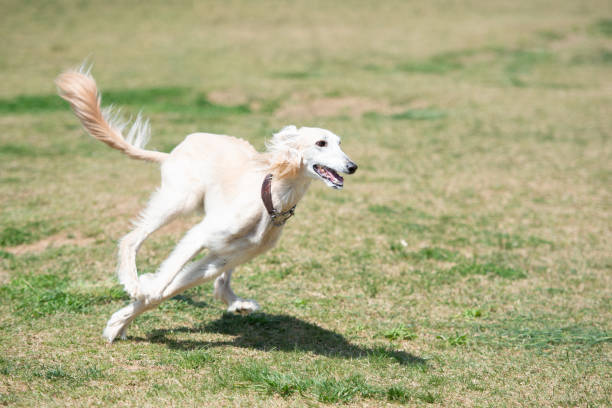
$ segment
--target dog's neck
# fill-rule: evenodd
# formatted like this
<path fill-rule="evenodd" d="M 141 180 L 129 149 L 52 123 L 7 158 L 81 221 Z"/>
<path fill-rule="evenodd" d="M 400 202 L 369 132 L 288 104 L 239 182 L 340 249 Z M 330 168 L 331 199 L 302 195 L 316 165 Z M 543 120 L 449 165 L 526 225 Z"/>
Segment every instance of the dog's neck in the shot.
<path fill-rule="evenodd" d="M 304 174 L 303 172 L 299 172 L 295 177 L 273 178 L 271 184 L 271 190 L 272 200 L 275 209 L 279 212 L 287 211 L 296 205 L 301 199 L 307 190 L 312 179 Z"/>

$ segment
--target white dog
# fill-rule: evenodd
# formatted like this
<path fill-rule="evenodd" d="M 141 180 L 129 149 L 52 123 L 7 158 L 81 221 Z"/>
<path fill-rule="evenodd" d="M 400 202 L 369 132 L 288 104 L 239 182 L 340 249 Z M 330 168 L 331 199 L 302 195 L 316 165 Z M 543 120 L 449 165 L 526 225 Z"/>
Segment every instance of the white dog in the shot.
<path fill-rule="evenodd" d="M 125 339 L 127 327 L 137 316 L 189 288 L 215 278 L 214 296 L 227 304 L 230 312 L 249 313 L 260 308 L 256 301 L 238 298 L 229 285 L 234 268 L 274 246 L 282 232 L 283 226 L 313 179 L 323 180 L 328 186 L 338 189 L 343 188 L 343 179 L 338 172 L 353 174 L 357 167 L 340 148 L 340 138 L 326 129 L 288 126 L 274 135 L 267 145 L 267 152 L 259 153 L 246 141 L 234 137 L 203 133 L 191 134 L 169 154 L 143 149 L 151 134 L 148 121 L 138 116 L 124 139 L 122 132 L 126 125 L 110 109 L 101 110 L 97 85 L 87 69 L 65 71 L 56 79 L 59 95 L 68 102 L 86 130 L 95 138 L 133 158 L 161 163 L 161 186 L 153 195 L 135 223 L 135 228 L 120 241 L 119 250 L 118 276 L 125 289 L 135 301 L 112 315 L 102 335 L 111 343 L 118 335 Z M 137 276 L 136 254 L 143 241 L 152 233 L 179 215 L 191 212 L 204 206 L 205 218 L 188 231 L 155 274 Z M 205 247 L 209 253 L 199 261 L 187 263 Z"/>

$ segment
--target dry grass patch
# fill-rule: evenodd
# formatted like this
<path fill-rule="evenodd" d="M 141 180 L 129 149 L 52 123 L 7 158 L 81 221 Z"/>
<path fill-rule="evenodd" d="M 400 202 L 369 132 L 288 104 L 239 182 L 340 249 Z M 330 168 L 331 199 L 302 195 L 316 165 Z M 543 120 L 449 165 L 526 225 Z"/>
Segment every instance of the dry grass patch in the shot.
<path fill-rule="evenodd" d="M 367 98 L 356 96 L 332 97 L 305 98 L 297 96 L 292 96 L 285 101 L 275 113 L 276 118 L 293 120 L 305 118 L 312 118 L 342 116 L 348 116 L 352 118 L 360 118 L 363 114 L 371 112 L 384 114 L 397 113 L 402 111 L 402 107 L 393 107 L 387 102 L 374 100 Z"/>
<path fill-rule="evenodd" d="M 62 232 L 29 244 L 24 244 L 6 248 L 6 251 L 14 255 L 21 255 L 29 253 L 39 253 L 51 248 L 57 248 L 65 245 L 82 247 L 91 245 L 97 240 L 93 237 L 86 237 L 79 232 L 73 233 Z"/>

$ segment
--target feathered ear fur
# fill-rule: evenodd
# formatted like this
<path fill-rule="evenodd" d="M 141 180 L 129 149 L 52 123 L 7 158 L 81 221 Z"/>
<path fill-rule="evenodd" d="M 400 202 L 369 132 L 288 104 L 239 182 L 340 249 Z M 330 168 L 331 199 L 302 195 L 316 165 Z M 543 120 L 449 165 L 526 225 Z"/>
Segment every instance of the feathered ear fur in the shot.
<path fill-rule="evenodd" d="M 295 125 L 290 125 L 283 128 L 277 133 L 273 135 L 272 139 L 266 142 L 266 146 L 268 151 L 269 157 L 268 163 L 269 169 L 276 178 L 287 178 L 295 176 L 301 168 L 302 164 L 302 157 L 297 140 L 300 132 Z"/>
<path fill-rule="evenodd" d="M 274 138 L 279 138 L 283 139 L 288 138 L 292 136 L 297 136 L 298 134 L 298 130 L 296 126 L 294 125 L 290 125 L 283 127 L 278 133 L 274 134 Z"/>

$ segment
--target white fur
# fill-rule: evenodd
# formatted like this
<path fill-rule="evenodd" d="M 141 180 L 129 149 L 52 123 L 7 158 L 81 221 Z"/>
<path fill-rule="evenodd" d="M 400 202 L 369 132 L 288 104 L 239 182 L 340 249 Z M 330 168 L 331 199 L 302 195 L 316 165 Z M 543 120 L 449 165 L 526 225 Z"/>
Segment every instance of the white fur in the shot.
<path fill-rule="evenodd" d="M 150 133 L 149 122 L 138 115 L 126 138 L 121 134 L 125 126 L 117 114 L 102 111 L 97 87 L 87 68 L 69 71 L 59 76 L 56 82 L 61 96 L 68 101 L 88 132 L 94 137 L 134 158 L 161 163 L 161 185 L 152 195 L 148 204 L 134 223 L 134 229 L 122 238 L 119 245 L 118 279 L 135 301 L 111 315 L 103 334 L 110 343 L 118 336 L 125 338 L 127 327 L 137 316 L 189 288 L 215 278 L 214 296 L 227 304 L 229 312 L 248 313 L 260 309 L 256 301 L 242 299 L 235 295 L 230 285 L 231 276 L 234 268 L 275 245 L 284 227 L 273 224 L 259 194 L 266 174 L 273 174 L 271 194 L 275 210 L 286 211 L 297 204 L 313 179 L 320 179 L 333 188 L 342 188 L 342 183 L 330 181 L 316 173 L 315 166 L 325 166 L 333 172 L 353 173 L 357 167 L 341 150 L 339 137 L 326 129 L 289 126 L 276 133 L 267 144 L 267 152 L 259 153 L 246 141 L 232 137 L 205 133 L 191 134 L 169 154 L 143 149 Z M 136 252 L 149 235 L 179 215 L 189 213 L 197 209 L 205 209 L 205 217 L 188 231 L 155 273 L 138 276 L 136 264 Z M 189 263 L 204 248 L 209 252 L 202 259 Z"/>

